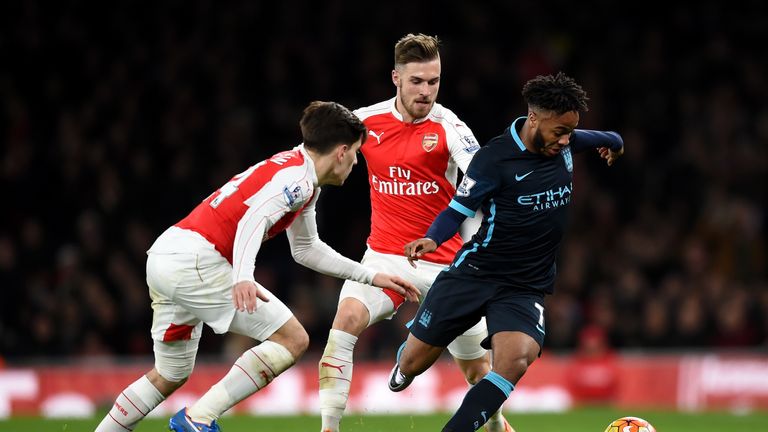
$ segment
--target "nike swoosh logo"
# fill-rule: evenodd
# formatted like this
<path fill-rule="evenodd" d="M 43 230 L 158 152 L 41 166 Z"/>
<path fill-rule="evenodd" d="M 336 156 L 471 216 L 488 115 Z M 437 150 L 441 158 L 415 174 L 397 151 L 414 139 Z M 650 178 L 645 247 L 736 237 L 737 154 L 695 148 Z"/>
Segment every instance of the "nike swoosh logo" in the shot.
<path fill-rule="evenodd" d="M 534 172 L 536 170 L 533 170 L 527 173 L 522 175 L 517 175 L 516 173 L 515 177 L 516 181 L 520 181 L 522 180 Z"/>

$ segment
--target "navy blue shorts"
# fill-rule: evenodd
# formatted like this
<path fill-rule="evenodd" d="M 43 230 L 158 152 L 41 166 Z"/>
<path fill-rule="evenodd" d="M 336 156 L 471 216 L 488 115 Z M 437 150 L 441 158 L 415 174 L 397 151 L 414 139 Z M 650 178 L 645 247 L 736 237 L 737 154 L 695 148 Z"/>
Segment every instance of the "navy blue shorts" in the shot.
<path fill-rule="evenodd" d="M 486 317 L 489 336 L 482 343 L 483 348 L 490 349 L 490 338 L 496 333 L 504 331 L 520 331 L 532 337 L 542 348 L 545 334 L 544 323 L 544 292 L 524 291 L 475 278 L 463 278 L 447 271 L 439 274 L 423 301 L 410 327 L 410 332 L 421 341 L 434 346 L 445 347 L 457 337 L 475 324 L 482 316 Z"/>

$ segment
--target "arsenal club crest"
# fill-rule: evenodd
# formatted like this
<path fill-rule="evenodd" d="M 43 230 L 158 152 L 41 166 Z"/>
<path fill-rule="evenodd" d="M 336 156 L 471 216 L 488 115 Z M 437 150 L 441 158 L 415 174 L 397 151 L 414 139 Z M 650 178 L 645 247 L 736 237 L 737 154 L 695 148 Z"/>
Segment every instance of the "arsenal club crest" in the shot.
<path fill-rule="evenodd" d="M 437 146 L 438 142 L 438 133 L 429 133 L 425 134 L 422 140 L 422 146 L 425 151 L 430 152 Z"/>

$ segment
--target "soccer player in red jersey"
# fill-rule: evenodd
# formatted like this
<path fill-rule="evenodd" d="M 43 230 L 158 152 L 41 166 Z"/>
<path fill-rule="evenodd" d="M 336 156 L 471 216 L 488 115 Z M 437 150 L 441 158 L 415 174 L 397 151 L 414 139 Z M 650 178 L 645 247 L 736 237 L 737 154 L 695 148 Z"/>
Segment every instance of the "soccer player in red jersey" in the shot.
<path fill-rule="evenodd" d="M 354 111 L 368 129 L 368 140 L 361 150 L 368 168 L 372 214 L 370 235 L 367 240 L 368 248 L 362 261 L 367 266 L 403 276 L 417 286 L 422 296 L 426 294 L 435 278 L 451 261 L 464 242 L 458 234 L 445 242 L 439 250 L 423 258 L 418 269 L 411 268 L 403 254 L 403 245 L 423 235 L 439 212 L 447 206 L 456 190 L 458 170 L 465 171 L 473 155 L 480 147 L 470 128 L 451 111 L 436 102 L 441 78 L 441 64 L 438 38 L 421 34 L 407 34 L 395 44 L 392 81 L 396 88 L 395 98 Z M 360 281 L 346 281 L 341 291 L 338 308 L 319 367 L 319 393 L 323 432 L 337 432 L 347 402 L 351 385 L 354 347 L 359 335 L 369 326 L 384 319 L 390 319 L 404 300 L 401 294 L 388 289 L 374 290 Z M 489 354 L 479 344 L 487 335 L 485 323 L 483 318 L 447 347 L 471 385 L 490 372 Z M 488 422 L 489 431 L 511 431 L 510 427 L 499 411 Z"/>
<path fill-rule="evenodd" d="M 357 153 L 366 138 L 366 126 L 351 112 L 335 102 L 313 102 L 305 110 L 300 123 L 304 143 L 254 165 L 235 177 L 200 203 L 189 215 L 163 233 L 149 249 L 147 261 L 147 281 L 154 311 L 151 334 L 154 342 L 155 367 L 121 392 L 110 411 L 96 428 L 97 432 L 131 430 L 152 410 L 186 381 L 193 370 L 203 322 L 217 333 L 235 332 L 262 342 L 245 352 L 235 363 L 228 374 L 188 409 L 183 409 L 171 418 L 170 429 L 177 431 L 218 431 L 217 417 L 237 403 L 265 386 L 294 363 L 305 351 L 309 342 L 306 331 L 283 302 L 254 280 L 254 263 L 261 243 L 286 230 L 293 257 L 299 263 L 322 273 L 382 288 L 417 302 L 419 293 L 412 283 L 343 257 L 318 238 L 314 209 L 322 185 L 342 185 L 357 162 Z"/>

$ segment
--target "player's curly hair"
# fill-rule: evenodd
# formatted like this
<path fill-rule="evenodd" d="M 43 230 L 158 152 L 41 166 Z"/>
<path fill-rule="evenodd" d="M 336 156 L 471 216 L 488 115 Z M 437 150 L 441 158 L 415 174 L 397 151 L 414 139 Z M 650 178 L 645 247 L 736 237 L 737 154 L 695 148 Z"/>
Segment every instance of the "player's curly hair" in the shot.
<path fill-rule="evenodd" d="M 559 72 L 555 75 L 538 76 L 528 81 L 524 86 L 522 90 L 522 94 L 525 101 L 529 108 L 547 111 L 554 111 L 558 116 L 568 112 L 575 111 L 582 113 L 588 111 L 587 101 L 589 100 L 586 93 L 579 84 L 576 83 L 574 79 L 566 75 L 562 72 Z"/>
<path fill-rule="evenodd" d="M 335 102 L 313 101 L 305 108 L 300 125 L 304 146 L 322 154 L 328 154 L 340 144 L 350 145 L 360 139 L 364 143 L 367 136 L 367 129 L 360 119 L 348 109 L 342 105 Z"/>

